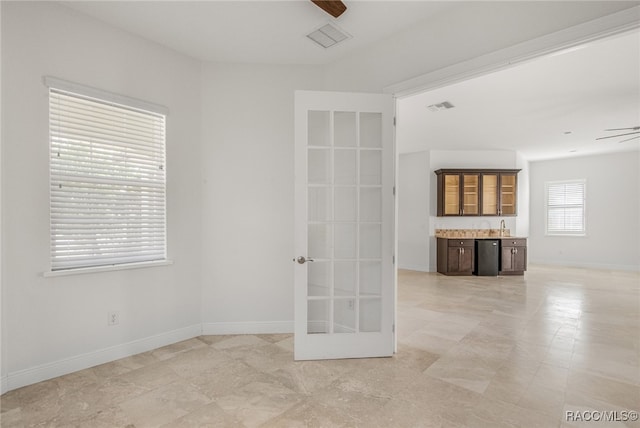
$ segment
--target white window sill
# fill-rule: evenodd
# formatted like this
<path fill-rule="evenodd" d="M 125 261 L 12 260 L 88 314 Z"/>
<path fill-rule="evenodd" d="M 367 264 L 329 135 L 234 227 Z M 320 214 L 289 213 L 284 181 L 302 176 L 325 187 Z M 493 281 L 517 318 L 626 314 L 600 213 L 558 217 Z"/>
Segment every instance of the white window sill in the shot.
<path fill-rule="evenodd" d="M 156 261 L 130 263 L 113 265 L 100 266 L 94 267 L 78 268 L 44 272 L 43 277 L 53 277 L 75 275 L 88 273 L 92 273 L 124 270 L 145 268 L 159 266 L 165 266 L 174 264 L 172 260 L 162 260 Z"/>
<path fill-rule="evenodd" d="M 562 233 L 546 233 L 545 236 L 548 237 L 585 237 L 588 235 L 585 233 L 580 234 Z"/>

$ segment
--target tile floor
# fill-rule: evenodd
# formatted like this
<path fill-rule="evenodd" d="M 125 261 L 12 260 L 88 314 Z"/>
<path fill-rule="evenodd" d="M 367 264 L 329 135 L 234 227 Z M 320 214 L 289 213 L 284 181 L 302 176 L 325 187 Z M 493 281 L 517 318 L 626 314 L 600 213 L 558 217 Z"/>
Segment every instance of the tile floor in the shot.
<path fill-rule="evenodd" d="M 532 267 L 525 277 L 451 277 L 407 271 L 400 271 L 398 312 L 399 352 L 394 358 L 329 361 L 292 362 L 292 335 L 203 336 L 5 393 L 1 398 L 1 427 L 282 427 L 595 427 L 640 427 L 640 421 L 631 421 L 640 409 L 640 275 L 632 273 L 541 267 Z M 615 419 L 604 422 L 578 420 L 603 417 Z M 578 421 L 567 421 L 567 413 Z"/>

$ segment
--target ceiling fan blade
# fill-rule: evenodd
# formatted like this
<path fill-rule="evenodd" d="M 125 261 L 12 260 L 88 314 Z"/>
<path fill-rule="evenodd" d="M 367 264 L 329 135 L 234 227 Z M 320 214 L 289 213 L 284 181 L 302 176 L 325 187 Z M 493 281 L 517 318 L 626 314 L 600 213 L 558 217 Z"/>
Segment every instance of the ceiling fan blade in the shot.
<path fill-rule="evenodd" d="M 634 126 L 636 127 L 623 128 L 609 129 L 605 129 L 605 131 L 616 131 L 633 130 L 640 130 L 640 126 Z"/>
<path fill-rule="evenodd" d="M 621 143 L 629 141 L 636 139 L 640 139 L 640 135 L 638 135 L 621 141 L 618 143 Z"/>
<path fill-rule="evenodd" d="M 335 18 L 338 18 L 341 14 L 345 12 L 347 8 L 345 4 L 341 1 L 337 0 L 311 0 L 313 3 Z"/>
<path fill-rule="evenodd" d="M 605 139 L 612 138 L 629 135 L 639 134 L 640 132 L 640 131 L 636 131 L 634 132 L 626 133 L 615 135 L 608 136 L 596 138 L 596 140 L 600 140 Z"/>

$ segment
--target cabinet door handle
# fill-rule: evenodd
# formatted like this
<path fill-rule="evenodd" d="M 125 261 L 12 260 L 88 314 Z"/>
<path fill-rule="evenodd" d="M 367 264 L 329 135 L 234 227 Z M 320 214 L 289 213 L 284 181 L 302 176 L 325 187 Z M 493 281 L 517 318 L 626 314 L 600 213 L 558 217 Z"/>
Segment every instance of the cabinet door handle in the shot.
<path fill-rule="evenodd" d="M 515 248 L 514 249 L 515 254 L 517 254 L 518 250 L 519 249 Z"/>
<path fill-rule="evenodd" d="M 464 248 L 461 248 L 461 254 L 464 254 L 465 250 L 464 252 Z"/>

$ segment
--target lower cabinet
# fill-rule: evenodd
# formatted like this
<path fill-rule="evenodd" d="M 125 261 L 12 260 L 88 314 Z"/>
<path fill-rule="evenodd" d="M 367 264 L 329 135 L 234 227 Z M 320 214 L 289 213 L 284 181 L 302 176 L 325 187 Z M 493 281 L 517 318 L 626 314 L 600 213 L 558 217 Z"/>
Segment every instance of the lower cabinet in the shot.
<path fill-rule="evenodd" d="M 527 248 L 526 239 L 519 238 L 517 239 L 502 239 L 501 246 L 500 269 L 499 274 L 504 275 L 523 275 L 527 267 Z"/>
<path fill-rule="evenodd" d="M 475 269 L 475 239 L 469 239 L 437 238 L 437 272 L 446 275 L 472 275 Z M 500 245 L 499 275 L 523 275 L 527 267 L 527 247 L 526 238 L 501 238 Z"/>
<path fill-rule="evenodd" d="M 437 272 L 449 275 L 471 275 L 474 269 L 474 239 L 457 239 L 437 238 Z"/>

